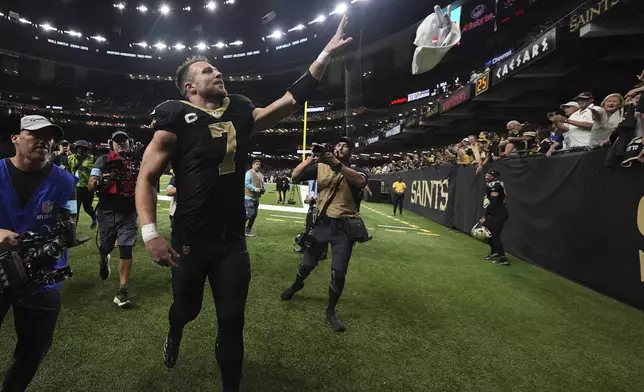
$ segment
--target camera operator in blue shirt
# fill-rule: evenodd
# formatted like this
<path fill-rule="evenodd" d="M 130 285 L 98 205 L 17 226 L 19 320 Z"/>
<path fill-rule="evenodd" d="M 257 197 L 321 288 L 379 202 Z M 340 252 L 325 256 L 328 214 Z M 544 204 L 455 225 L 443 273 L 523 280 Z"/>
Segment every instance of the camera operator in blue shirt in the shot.
<path fill-rule="evenodd" d="M 77 211 L 75 190 L 76 178 L 49 161 L 54 137 L 62 138 L 63 130 L 42 116 L 32 115 L 20 118 L 20 125 L 10 129 L 11 139 L 16 151 L 15 156 L 0 160 L 0 257 L 1 267 L 10 268 L 16 264 L 25 269 L 25 260 L 19 257 L 21 248 L 26 247 L 23 241 L 31 230 L 41 232 L 46 228 L 51 229 L 59 226 L 59 211 L 65 211 L 67 228 L 64 238 L 57 238 L 59 252 L 45 253 L 53 248 L 35 248 L 43 251 L 29 260 L 32 273 L 38 260 L 38 277 L 63 270 L 67 263 L 67 251 L 62 249 L 76 243 L 74 218 Z M 17 342 L 12 361 L 7 371 L 1 388 L 1 392 L 14 392 L 25 391 L 50 347 L 61 306 L 59 288 L 61 279 L 56 280 L 38 281 L 26 279 L 25 285 L 11 285 L 12 281 L 23 283 L 24 277 L 32 274 L 11 274 L 4 270 L 0 279 L 0 327 L 10 308 L 13 308 L 14 321 L 17 337 Z M 9 256 L 15 263 L 7 262 Z M 41 264 L 39 260 L 47 260 Z"/>

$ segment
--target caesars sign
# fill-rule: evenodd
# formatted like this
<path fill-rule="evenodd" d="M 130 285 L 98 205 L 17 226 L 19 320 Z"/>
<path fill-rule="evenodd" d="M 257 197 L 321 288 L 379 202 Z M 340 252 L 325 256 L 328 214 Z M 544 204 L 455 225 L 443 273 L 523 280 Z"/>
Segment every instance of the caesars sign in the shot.
<path fill-rule="evenodd" d="M 448 202 L 449 178 L 441 180 L 417 180 L 412 182 L 411 189 L 411 203 L 443 212 L 447 211 Z"/>

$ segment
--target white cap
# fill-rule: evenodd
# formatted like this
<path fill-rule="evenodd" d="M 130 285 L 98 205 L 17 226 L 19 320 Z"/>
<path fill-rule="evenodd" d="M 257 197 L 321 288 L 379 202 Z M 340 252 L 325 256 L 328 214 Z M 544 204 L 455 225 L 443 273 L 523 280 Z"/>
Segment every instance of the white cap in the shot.
<path fill-rule="evenodd" d="M 506 126 L 506 128 L 511 128 L 509 127 L 513 125 L 517 125 L 521 126 L 522 125 L 519 121 L 515 120 L 511 120 L 513 121 L 508 122 Z"/>
<path fill-rule="evenodd" d="M 56 132 L 55 136 L 59 138 L 63 137 L 64 133 L 62 129 L 58 126 L 53 124 L 46 118 L 42 116 L 38 115 L 29 115 L 21 118 L 20 123 L 20 130 L 35 131 L 50 127 Z"/>
<path fill-rule="evenodd" d="M 563 109 L 566 107 L 574 107 L 579 108 L 579 104 L 575 101 L 571 101 L 565 104 L 560 105 L 560 108 Z"/>

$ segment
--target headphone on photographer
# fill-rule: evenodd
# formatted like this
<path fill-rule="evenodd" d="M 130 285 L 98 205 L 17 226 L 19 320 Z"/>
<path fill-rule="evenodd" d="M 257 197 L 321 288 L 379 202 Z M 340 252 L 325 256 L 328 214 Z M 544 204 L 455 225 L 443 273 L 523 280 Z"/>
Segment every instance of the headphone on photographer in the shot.
<path fill-rule="evenodd" d="M 129 146 L 130 150 L 133 146 L 133 140 L 130 136 L 126 131 L 125 129 L 119 128 L 118 130 L 113 133 L 109 140 L 108 138 L 109 151 L 114 151 L 113 145 L 114 137 L 118 135 L 122 135 L 126 136 Z"/>

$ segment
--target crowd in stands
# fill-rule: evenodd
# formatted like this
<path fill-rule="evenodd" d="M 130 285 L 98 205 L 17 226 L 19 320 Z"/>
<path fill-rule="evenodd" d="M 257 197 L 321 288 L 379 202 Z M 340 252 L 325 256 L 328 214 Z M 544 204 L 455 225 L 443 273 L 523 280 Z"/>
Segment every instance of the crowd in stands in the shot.
<path fill-rule="evenodd" d="M 470 165 L 476 166 L 479 172 L 494 160 L 518 156 L 541 155 L 550 156 L 556 153 L 583 151 L 601 148 L 611 148 L 610 158 L 616 163 L 627 159 L 626 146 L 635 143 L 641 145 L 641 139 L 644 135 L 644 100 L 640 100 L 644 92 L 644 71 L 639 77 L 640 83 L 624 95 L 617 93 L 609 94 L 597 105 L 591 92 L 582 92 L 569 102 L 562 104 L 559 112 L 555 111 L 545 114 L 543 123 L 533 124 L 512 120 L 507 123 L 507 133 L 500 135 L 493 132 L 482 131 L 477 135 L 472 135 L 455 144 L 421 153 L 412 153 L 386 164 L 364 169 L 375 175 L 421 168 L 434 165 L 447 164 Z M 630 158 L 644 161 L 644 150 L 637 146 L 637 156 Z"/>

